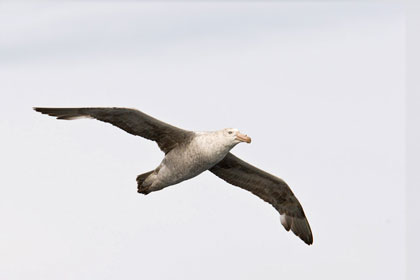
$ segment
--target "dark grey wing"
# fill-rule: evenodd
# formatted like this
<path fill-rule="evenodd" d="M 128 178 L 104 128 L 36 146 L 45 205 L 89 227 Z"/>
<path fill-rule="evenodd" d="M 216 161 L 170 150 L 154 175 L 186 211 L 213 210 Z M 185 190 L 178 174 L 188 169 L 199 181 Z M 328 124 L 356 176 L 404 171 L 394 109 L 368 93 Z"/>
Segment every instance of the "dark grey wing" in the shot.
<path fill-rule="evenodd" d="M 57 117 L 59 119 L 69 120 L 84 117 L 90 117 L 105 122 L 107 122 L 122 129 L 131 134 L 143 137 L 150 140 L 156 141 L 161 150 L 166 154 L 176 146 L 189 141 L 193 137 L 194 133 L 190 131 L 185 130 L 169 125 L 135 109 L 121 108 L 45 108 L 35 107 L 34 110 L 48 115 Z"/>
<path fill-rule="evenodd" d="M 229 152 L 224 159 L 209 170 L 217 176 L 231 184 L 247 190 L 251 192 L 272 205 L 280 214 L 280 219 L 282 224 L 287 231 L 291 230 L 307 244 L 309 245 L 313 243 L 313 238 L 310 226 L 307 220 L 302 207 L 287 184 L 282 180 L 253 166 L 238 158 Z"/>

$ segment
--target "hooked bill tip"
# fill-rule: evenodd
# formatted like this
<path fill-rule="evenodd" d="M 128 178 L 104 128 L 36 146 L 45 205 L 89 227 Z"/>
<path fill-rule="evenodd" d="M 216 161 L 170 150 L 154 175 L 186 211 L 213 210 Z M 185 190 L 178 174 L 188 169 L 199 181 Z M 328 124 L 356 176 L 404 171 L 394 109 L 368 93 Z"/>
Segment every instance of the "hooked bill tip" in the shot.
<path fill-rule="evenodd" d="M 248 136 L 240 133 L 239 132 L 236 136 L 237 139 L 242 142 L 251 143 L 251 138 Z"/>

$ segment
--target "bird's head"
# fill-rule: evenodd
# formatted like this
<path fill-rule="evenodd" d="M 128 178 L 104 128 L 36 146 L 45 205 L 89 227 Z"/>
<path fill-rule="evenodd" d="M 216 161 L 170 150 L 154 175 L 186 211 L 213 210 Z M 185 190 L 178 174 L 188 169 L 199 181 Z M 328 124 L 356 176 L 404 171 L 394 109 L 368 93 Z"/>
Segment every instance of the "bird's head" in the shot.
<path fill-rule="evenodd" d="M 227 128 L 222 130 L 223 136 L 227 138 L 232 143 L 232 147 L 233 146 L 241 142 L 251 143 L 251 138 L 244 134 L 240 133 L 238 129 L 232 128 Z"/>

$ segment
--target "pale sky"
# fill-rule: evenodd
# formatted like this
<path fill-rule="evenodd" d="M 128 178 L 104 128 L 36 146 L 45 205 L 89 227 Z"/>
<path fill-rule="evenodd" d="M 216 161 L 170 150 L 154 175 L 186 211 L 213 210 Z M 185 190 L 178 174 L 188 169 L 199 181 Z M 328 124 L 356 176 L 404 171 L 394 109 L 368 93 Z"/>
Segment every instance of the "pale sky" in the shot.
<path fill-rule="evenodd" d="M 0 93 L 3 101 L 0 119 L 2 138 L 0 166 L 2 172 L 0 190 L 0 279 L 6 279 L 309 279 L 401 279 L 404 274 L 405 219 L 404 214 L 404 16 L 401 6 L 393 4 L 295 4 L 263 3 L 176 4 L 75 2 L 71 3 L 0 4 Z M 233 126 L 253 137 L 252 145 L 238 145 L 232 152 L 243 159 L 285 180 L 303 205 L 314 234 L 314 245 L 309 247 L 281 226 L 278 213 L 272 207 L 250 193 L 230 185 L 208 172 L 180 184 L 146 196 L 137 194 L 136 176 L 157 167 L 163 156 L 156 144 L 100 122 L 91 120 L 59 121 L 32 111 L 32 106 L 122 106 L 136 108 L 171 124 L 190 130 L 214 130 Z"/>

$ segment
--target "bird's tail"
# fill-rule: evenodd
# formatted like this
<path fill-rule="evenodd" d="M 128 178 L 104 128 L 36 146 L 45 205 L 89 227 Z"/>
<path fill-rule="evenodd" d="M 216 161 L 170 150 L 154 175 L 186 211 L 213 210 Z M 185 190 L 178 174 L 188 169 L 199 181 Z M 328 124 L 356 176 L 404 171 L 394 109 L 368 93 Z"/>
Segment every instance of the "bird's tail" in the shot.
<path fill-rule="evenodd" d="M 144 186 L 143 183 L 147 178 L 150 174 L 152 174 L 154 170 L 138 175 L 136 179 L 138 186 L 138 192 L 146 194 L 147 188 L 147 186 Z"/>

